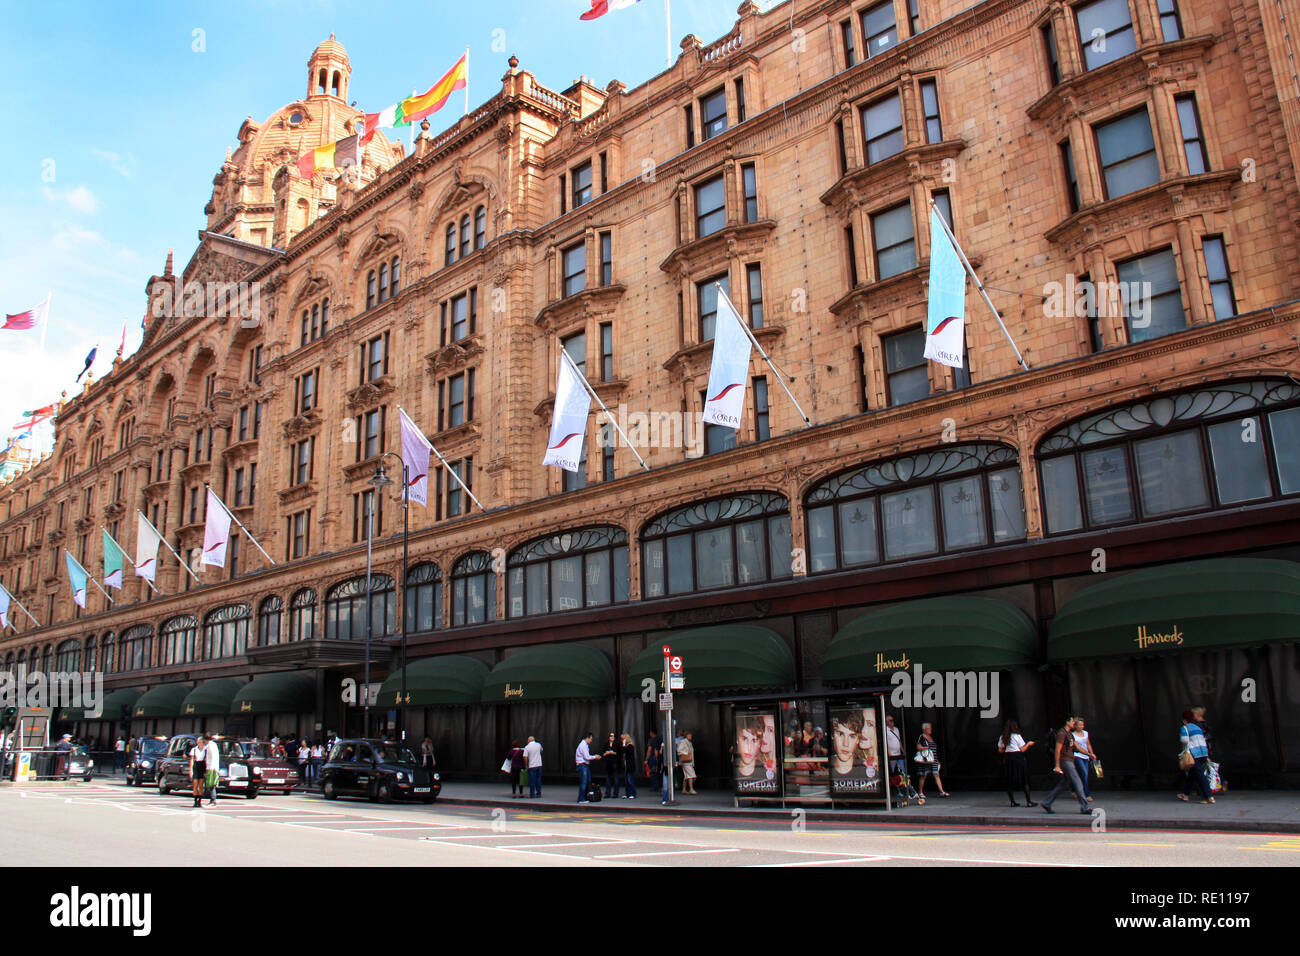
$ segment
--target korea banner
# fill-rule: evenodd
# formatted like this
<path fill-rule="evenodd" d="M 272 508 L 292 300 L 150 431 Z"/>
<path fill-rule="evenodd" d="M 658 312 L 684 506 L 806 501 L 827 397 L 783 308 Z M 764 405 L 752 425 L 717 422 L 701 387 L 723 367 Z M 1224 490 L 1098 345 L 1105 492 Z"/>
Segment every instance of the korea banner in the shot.
<path fill-rule="evenodd" d="M 217 495 L 209 488 L 207 492 L 207 511 L 205 525 L 203 547 L 200 565 L 225 566 L 226 553 L 230 534 L 231 516 Z"/>
<path fill-rule="evenodd" d="M 751 343 L 741 324 L 742 320 L 727 296 L 719 290 L 712 360 L 703 415 L 703 422 L 740 429 L 751 353 Z"/>
<path fill-rule="evenodd" d="M 0 633 L 9 626 L 8 614 L 10 605 L 10 597 L 7 591 L 1 583 L 0 586 Z"/>
<path fill-rule="evenodd" d="M 408 500 L 427 507 L 427 488 L 431 446 L 419 427 L 399 408 L 401 431 L 401 456 L 407 472 Z"/>
<path fill-rule="evenodd" d="M 590 398 L 575 367 L 566 356 L 562 356 L 557 382 L 552 426 L 550 432 L 543 464 L 559 466 L 570 472 L 579 472 L 590 406 Z"/>
<path fill-rule="evenodd" d="M 158 549 L 163 540 L 143 513 L 138 513 L 138 523 L 136 547 L 135 570 L 136 575 L 154 583 L 156 579 Z"/>
<path fill-rule="evenodd" d="M 940 220 L 937 208 L 931 208 L 931 253 L 928 288 L 927 329 L 924 358 L 952 367 L 964 368 L 964 316 L 966 281 L 965 269 Z"/>

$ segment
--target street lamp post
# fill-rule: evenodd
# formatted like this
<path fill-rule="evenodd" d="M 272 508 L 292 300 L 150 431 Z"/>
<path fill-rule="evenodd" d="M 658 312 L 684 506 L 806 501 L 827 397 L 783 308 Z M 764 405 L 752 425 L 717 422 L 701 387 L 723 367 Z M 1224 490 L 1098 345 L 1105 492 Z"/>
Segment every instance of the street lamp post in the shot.
<path fill-rule="evenodd" d="M 364 684 L 363 688 L 364 700 L 364 724 L 363 737 L 370 738 L 370 669 L 372 626 L 371 587 L 372 583 L 373 495 L 368 496 L 366 511 L 366 534 L 367 550 L 366 555 L 365 604 L 365 641 Z"/>
<path fill-rule="evenodd" d="M 405 711 L 407 695 L 406 675 L 407 659 L 407 581 L 409 550 L 409 494 L 410 486 L 408 466 L 401 457 L 392 452 L 384 452 L 375 473 L 370 482 L 377 490 L 392 484 L 383 467 L 383 458 L 392 457 L 400 463 L 402 469 L 403 543 L 401 574 L 401 599 L 398 605 L 400 609 L 401 643 L 401 686 L 398 713 L 400 740 L 405 743 L 406 737 Z"/>

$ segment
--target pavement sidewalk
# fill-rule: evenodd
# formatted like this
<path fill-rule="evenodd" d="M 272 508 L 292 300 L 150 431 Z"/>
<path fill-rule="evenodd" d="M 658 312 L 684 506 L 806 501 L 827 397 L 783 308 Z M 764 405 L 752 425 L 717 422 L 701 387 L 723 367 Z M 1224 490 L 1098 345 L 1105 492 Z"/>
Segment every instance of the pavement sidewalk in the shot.
<path fill-rule="evenodd" d="M 954 793 L 948 798 L 927 795 L 926 804 L 898 807 L 893 810 L 848 808 L 790 801 L 783 807 L 778 803 L 737 807 L 730 791 L 701 791 L 695 796 L 676 794 L 675 806 L 661 806 L 660 795 L 648 788 L 638 788 L 638 799 L 608 799 L 578 807 L 575 784 L 547 784 L 540 799 L 512 798 L 507 784 L 444 781 L 440 804 L 540 811 L 627 814 L 682 817 L 760 819 L 789 822 L 795 809 L 804 808 L 807 820 L 893 826 L 924 825 L 1088 828 L 1094 816 L 1079 814 L 1076 801 L 1066 792 L 1054 805 L 1052 815 L 1037 807 L 1010 807 L 1003 792 Z M 1240 791 L 1219 794 L 1214 805 L 1178 801 L 1173 791 L 1094 792 L 1093 810 L 1103 809 L 1106 829 L 1195 830 L 1277 833 L 1300 833 L 1300 791 Z M 1040 801 L 1047 793 L 1034 794 Z"/>

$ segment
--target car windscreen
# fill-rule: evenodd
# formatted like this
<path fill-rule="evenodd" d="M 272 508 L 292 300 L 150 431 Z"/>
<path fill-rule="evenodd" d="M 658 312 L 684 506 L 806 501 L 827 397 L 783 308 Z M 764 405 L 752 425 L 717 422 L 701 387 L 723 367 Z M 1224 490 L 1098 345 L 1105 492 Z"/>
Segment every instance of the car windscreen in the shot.
<path fill-rule="evenodd" d="M 219 753 L 223 759 L 236 759 L 243 758 L 245 755 L 243 748 L 237 740 L 229 739 L 218 740 Z"/>
<path fill-rule="evenodd" d="M 139 754 L 145 756 L 155 756 L 164 752 L 167 748 L 167 741 L 150 738 L 145 738 L 140 741 L 138 749 Z"/>
<path fill-rule="evenodd" d="M 252 757 L 265 758 L 270 756 L 269 747 L 263 743 L 245 743 L 243 745 L 246 756 Z"/>
<path fill-rule="evenodd" d="M 380 760 L 385 763 L 408 764 L 415 764 L 416 762 L 410 750 L 406 748 L 394 746 L 384 746 L 379 749 L 378 754 Z"/>

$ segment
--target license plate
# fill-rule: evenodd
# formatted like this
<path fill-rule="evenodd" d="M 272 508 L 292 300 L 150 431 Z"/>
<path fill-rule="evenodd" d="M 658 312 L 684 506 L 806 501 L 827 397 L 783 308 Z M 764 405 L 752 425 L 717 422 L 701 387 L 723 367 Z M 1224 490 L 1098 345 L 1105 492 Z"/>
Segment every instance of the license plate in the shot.
<path fill-rule="evenodd" d="M 415 787 L 414 790 L 415 793 L 426 793 L 430 792 L 431 788 L 429 787 Z"/>
<path fill-rule="evenodd" d="M 270 784 L 283 784 L 284 780 L 281 778 L 269 778 L 265 781 Z"/>
<path fill-rule="evenodd" d="M 240 787 L 247 786 L 247 780 L 233 780 L 228 782 L 228 785 L 234 787 Z"/>

